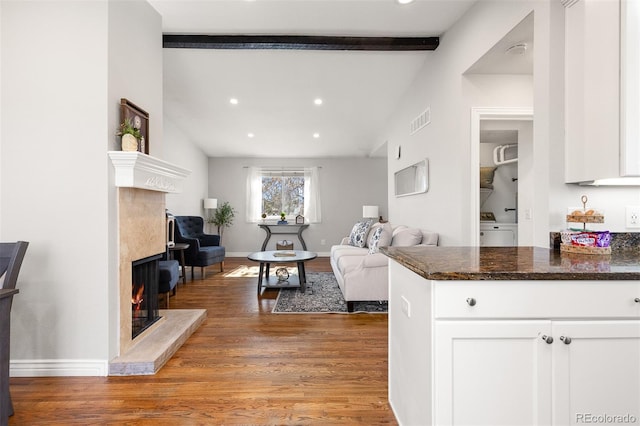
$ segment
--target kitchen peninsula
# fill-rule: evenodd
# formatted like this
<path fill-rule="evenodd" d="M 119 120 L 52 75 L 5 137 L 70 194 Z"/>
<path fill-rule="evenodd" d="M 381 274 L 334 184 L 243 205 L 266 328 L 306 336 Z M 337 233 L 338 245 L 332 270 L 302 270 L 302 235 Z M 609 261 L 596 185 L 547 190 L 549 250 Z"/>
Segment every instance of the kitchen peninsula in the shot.
<path fill-rule="evenodd" d="M 597 416 L 600 423 L 640 423 L 640 252 L 633 250 L 614 251 L 611 255 L 581 255 L 531 247 L 388 247 L 381 250 L 390 258 L 389 321 L 389 400 L 398 422 L 405 425 L 513 425 L 586 424 Z"/>

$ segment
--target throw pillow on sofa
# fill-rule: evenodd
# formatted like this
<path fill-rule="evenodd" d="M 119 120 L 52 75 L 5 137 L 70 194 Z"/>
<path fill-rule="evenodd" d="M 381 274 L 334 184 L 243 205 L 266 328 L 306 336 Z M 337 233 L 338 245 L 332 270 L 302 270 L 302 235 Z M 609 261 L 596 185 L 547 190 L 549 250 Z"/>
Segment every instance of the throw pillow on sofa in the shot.
<path fill-rule="evenodd" d="M 364 220 L 356 223 L 352 229 L 349 238 L 349 245 L 362 248 L 364 247 L 367 241 L 367 236 L 370 228 L 372 224 L 372 220 Z"/>
<path fill-rule="evenodd" d="M 403 247 L 414 246 L 420 244 L 423 236 L 421 231 L 416 228 L 404 228 L 393 234 L 393 239 L 391 245 L 397 247 Z"/>
<path fill-rule="evenodd" d="M 385 247 L 390 245 L 392 240 L 392 229 L 390 223 L 385 223 L 383 224 L 377 224 L 373 226 L 368 239 L 369 254 L 373 254 L 378 252 L 380 247 Z"/>

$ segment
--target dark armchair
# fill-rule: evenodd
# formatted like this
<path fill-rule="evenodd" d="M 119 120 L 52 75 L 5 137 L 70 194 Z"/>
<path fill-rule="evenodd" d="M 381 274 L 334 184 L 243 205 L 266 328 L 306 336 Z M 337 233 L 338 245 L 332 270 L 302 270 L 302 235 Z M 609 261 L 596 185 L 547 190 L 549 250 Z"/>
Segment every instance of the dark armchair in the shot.
<path fill-rule="evenodd" d="M 15 289 L 19 272 L 29 243 L 24 241 L 19 241 L 14 243 L 0 243 L 0 278 L 0 298 L 0 424 L 7 424 L 7 417 L 13 415 L 13 408 L 9 392 L 9 355 L 10 333 L 10 312 L 13 296 L 17 291 Z"/>
<path fill-rule="evenodd" d="M 204 269 L 205 267 L 213 264 L 220 263 L 220 272 L 223 272 L 224 268 L 225 248 L 220 245 L 220 236 L 208 234 L 204 234 L 204 221 L 202 217 L 196 216 L 175 216 L 175 242 L 189 244 L 189 248 L 185 252 L 185 265 L 191 267 L 191 275 L 192 281 L 194 276 L 193 268 L 197 266 L 201 268 L 201 277 L 205 278 Z"/>

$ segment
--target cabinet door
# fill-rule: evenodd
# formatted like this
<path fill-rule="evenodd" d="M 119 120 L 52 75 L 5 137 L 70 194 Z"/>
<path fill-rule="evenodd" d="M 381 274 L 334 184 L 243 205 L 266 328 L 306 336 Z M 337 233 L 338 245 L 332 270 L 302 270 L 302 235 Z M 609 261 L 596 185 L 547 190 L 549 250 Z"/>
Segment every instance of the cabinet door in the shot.
<path fill-rule="evenodd" d="M 552 346 L 540 337 L 550 334 L 551 321 L 440 321 L 435 324 L 435 360 L 434 371 L 435 425 L 509 425 L 548 425 L 551 421 L 551 364 Z"/>
<path fill-rule="evenodd" d="M 621 144 L 622 166 L 621 175 L 626 176 L 640 176 L 640 125 L 638 117 L 640 117 L 640 2 L 631 0 L 621 2 L 621 109 Z"/>
<path fill-rule="evenodd" d="M 553 345 L 554 390 L 553 425 L 581 425 L 589 423 L 610 424 L 634 424 L 640 421 L 640 321 L 568 321 L 552 323 L 552 334 L 555 340 Z M 606 418 L 596 416 L 611 416 Z"/>
<path fill-rule="evenodd" d="M 567 6 L 565 14 L 565 181 L 569 183 L 608 178 L 618 178 L 620 174 L 619 86 L 620 82 L 620 1 L 581 0 L 576 2 L 562 1 Z"/>

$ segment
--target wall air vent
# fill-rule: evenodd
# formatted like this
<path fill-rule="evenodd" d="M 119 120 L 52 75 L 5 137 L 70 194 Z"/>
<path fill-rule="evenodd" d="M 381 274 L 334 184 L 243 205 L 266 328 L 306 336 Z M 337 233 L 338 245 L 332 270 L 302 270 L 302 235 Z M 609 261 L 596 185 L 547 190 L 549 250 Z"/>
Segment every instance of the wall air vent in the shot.
<path fill-rule="evenodd" d="M 561 5 L 562 3 L 565 8 L 569 8 L 579 1 L 580 0 L 561 0 Z"/>
<path fill-rule="evenodd" d="M 410 134 L 412 135 L 414 134 L 427 125 L 430 124 L 431 119 L 430 116 L 430 107 L 421 113 L 414 119 L 410 122 Z"/>

